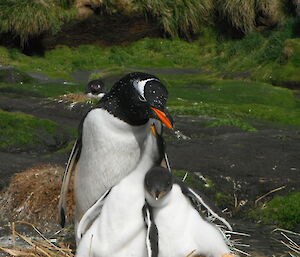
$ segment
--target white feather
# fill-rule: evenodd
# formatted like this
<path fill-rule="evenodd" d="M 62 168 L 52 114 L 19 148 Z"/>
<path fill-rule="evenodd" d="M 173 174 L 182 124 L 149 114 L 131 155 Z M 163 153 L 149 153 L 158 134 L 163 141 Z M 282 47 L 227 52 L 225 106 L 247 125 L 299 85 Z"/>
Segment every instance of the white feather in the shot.
<path fill-rule="evenodd" d="M 146 101 L 144 94 L 144 89 L 147 82 L 152 81 L 158 81 L 159 83 L 159 80 L 155 78 L 148 78 L 150 79 L 142 80 L 135 80 L 133 83 L 133 85 L 139 94 L 142 98 L 143 99 Z"/>

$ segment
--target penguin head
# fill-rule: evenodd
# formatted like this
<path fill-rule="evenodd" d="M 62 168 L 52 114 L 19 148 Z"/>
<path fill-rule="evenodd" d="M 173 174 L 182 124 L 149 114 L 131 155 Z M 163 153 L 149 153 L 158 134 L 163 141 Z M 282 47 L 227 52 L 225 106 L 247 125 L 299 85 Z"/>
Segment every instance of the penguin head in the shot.
<path fill-rule="evenodd" d="M 145 177 L 144 184 L 146 192 L 146 198 L 151 206 L 153 202 L 162 200 L 171 190 L 173 186 L 173 177 L 169 171 L 165 168 L 161 167 L 155 167 L 150 169 L 147 173 Z"/>
<path fill-rule="evenodd" d="M 171 116 L 166 108 L 166 105 L 168 97 L 168 91 L 159 79 L 153 75 L 139 72 L 131 73 L 131 77 L 130 81 L 134 89 L 135 93 L 135 101 L 137 101 L 142 105 L 143 105 L 149 116 L 149 118 L 154 118 L 162 121 L 165 126 L 170 129 L 173 128 L 173 120 Z"/>
<path fill-rule="evenodd" d="M 129 115 L 133 116 L 137 119 L 144 120 L 148 120 L 149 118 L 153 118 L 161 121 L 168 128 L 173 128 L 173 120 L 166 108 L 166 106 L 168 95 L 168 91 L 159 79 L 153 75 L 145 73 L 139 72 L 134 72 L 128 74 L 117 82 L 113 87 L 109 94 L 119 95 L 120 97 L 121 105 L 123 106 L 123 110 L 128 109 L 127 117 Z"/>
<path fill-rule="evenodd" d="M 153 75 L 140 72 L 134 72 L 128 74 L 115 83 L 111 89 L 99 102 L 96 106 L 106 109 L 109 113 L 131 125 L 141 125 L 145 124 L 152 118 L 159 120 L 168 128 L 173 129 L 173 120 L 166 108 L 166 106 L 168 95 L 168 91 L 159 79 Z"/>
<path fill-rule="evenodd" d="M 100 99 L 105 95 L 106 91 L 105 86 L 103 81 L 99 79 L 95 80 L 93 80 L 89 82 L 87 86 L 86 91 L 87 96 L 93 98 L 98 98 Z"/>

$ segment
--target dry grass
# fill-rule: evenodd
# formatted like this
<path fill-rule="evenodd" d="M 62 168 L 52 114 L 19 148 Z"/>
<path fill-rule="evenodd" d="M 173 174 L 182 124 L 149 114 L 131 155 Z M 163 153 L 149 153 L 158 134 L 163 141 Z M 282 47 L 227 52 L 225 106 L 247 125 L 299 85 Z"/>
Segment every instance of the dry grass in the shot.
<path fill-rule="evenodd" d="M 276 228 L 278 229 L 273 230 L 273 232 L 279 232 L 281 235 L 283 239 L 281 240 L 275 240 L 277 241 L 285 246 L 289 249 L 289 255 L 292 257 L 300 256 L 300 234 L 292 231 Z"/>
<path fill-rule="evenodd" d="M 281 17 L 282 19 L 284 15 L 283 8 L 284 10 L 284 2 L 281 0 L 261 0 L 256 2 L 256 13 L 260 13 L 260 21 L 266 25 L 272 26 L 280 21 Z"/>
<path fill-rule="evenodd" d="M 27 244 L 24 246 L 16 245 L 16 243 L 13 247 L 7 248 L 9 247 L 0 247 L 0 250 L 12 256 L 29 256 L 38 257 L 42 256 L 47 257 L 73 257 L 74 255 L 71 248 L 69 246 L 62 242 L 53 243 L 42 234 L 36 227 L 37 226 L 27 222 L 19 221 L 11 223 L 12 235 L 15 241 L 17 237 L 22 240 Z M 32 229 L 37 233 L 37 237 L 33 238 L 32 237 L 28 237 L 18 232 L 17 231 L 15 226 L 19 224 L 28 226 Z"/>
<path fill-rule="evenodd" d="M 209 21 L 213 14 L 213 0 L 208 0 L 200 1 L 196 0 L 184 1 L 185 0 L 172 1 L 150 0 L 145 1 L 141 1 L 137 2 L 139 9 L 147 15 L 157 19 L 167 33 L 174 37 L 179 35 L 189 37 L 190 34 L 198 31 L 203 25 Z"/>
<path fill-rule="evenodd" d="M 0 204 L 1 208 L 0 213 L 0 217 L 2 221 L 7 221 L 22 220 L 35 223 L 47 227 L 57 223 L 57 209 L 60 191 L 62 176 L 64 168 L 60 166 L 55 166 L 45 165 L 43 166 L 37 166 L 15 175 L 11 180 L 9 186 L 2 191 L 0 195 Z M 72 192 L 70 192 L 69 199 L 69 207 L 72 211 L 74 207 Z"/>
<path fill-rule="evenodd" d="M 284 16 L 284 8 L 286 3 L 282 0 L 224 0 L 216 0 L 216 8 L 218 12 L 225 19 L 235 27 L 240 30 L 247 34 L 249 32 L 253 31 L 258 24 L 257 23 L 258 21 L 262 25 L 269 26 L 273 26 L 279 22 Z"/>
<path fill-rule="evenodd" d="M 93 8 L 94 9 L 100 6 L 102 2 L 101 0 L 76 0 L 74 3 L 74 5 L 78 11 L 78 16 L 76 16 L 80 19 L 84 19 L 87 18 L 93 14 L 94 14 Z"/>

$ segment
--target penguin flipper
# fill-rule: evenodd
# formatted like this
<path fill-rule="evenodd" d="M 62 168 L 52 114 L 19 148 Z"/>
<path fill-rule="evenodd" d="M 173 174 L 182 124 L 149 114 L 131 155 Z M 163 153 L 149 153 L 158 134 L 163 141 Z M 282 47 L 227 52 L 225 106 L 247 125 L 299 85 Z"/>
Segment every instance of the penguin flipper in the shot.
<path fill-rule="evenodd" d="M 143 215 L 147 231 L 146 240 L 147 254 L 148 256 L 146 257 L 158 257 L 158 230 L 153 218 L 152 209 L 152 207 L 146 202 L 142 209 L 143 213 Z"/>
<path fill-rule="evenodd" d="M 87 230 L 93 222 L 99 215 L 102 209 L 104 202 L 105 199 L 109 193 L 111 189 L 107 190 L 89 209 L 88 209 L 83 216 L 80 221 L 77 228 L 76 235 L 78 239 L 81 239 L 83 235 Z"/>
<path fill-rule="evenodd" d="M 77 162 L 79 158 L 81 146 L 81 140 L 77 139 L 74 144 L 70 155 L 68 161 L 63 177 L 58 206 L 58 220 L 61 226 L 64 227 L 66 222 L 66 213 L 67 199 L 67 195 L 69 187 L 70 180 L 72 173 L 76 166 Z"/>
<path fill-rule="evenodd" d="M 220 221 L 232 232 L 232 228 L 228 221 L 224 218 L 221 211 L 216 207 L 214 203 L 212 203 L 208 197 L 204 194 L 188 186 L 180 180 L 176 179 L 175 182 L 177 184 L 181 187 L 181 190 L 184 195 L 189 198 L 191 202 L 195 209 L 199 210 L 199 204 L 205 208 L 212 216 Z"/>

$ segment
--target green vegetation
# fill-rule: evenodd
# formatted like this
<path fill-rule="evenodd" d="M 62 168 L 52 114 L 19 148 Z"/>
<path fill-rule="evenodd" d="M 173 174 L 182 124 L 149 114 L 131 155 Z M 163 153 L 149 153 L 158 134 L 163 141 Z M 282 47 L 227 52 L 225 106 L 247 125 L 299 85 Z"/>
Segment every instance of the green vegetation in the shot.
<path fill-rule="evenodd" d="M 55 123 L 51 121 L 39 119 L 27 114 L 7 112 L 0 110 L 0 149 L 3 151 L 13 151 L 11 152 L 29 150 L 36 149 L 47 152 L 50 149 L 57 149 L 64 146 L 67 142 L 68 136 L 66 138 L 66 132 Z"/>
<path fill-rule="evenodd" d="M 234 208 L 234 197 L 233 195 L 226 192 L 216 192 L 215 195 L 215 201 L 218 206 L 226 208 Z"/>
<path fill-rule="evenodd" d="M 291 125 L 300 125 L 300 102 L 290 89 L 275 87 L 265 83 L 242 81 L 224 80 L 212 79 L 204 75 L 165 75 L 161 74 L 160 76 L 169 89 L 170 95 L 170 99 L 168 104 L 172 112 L 177 114 L 198 115 L 205 115 L 222 119 L 218 121 L 213 121 L 212 126 L 224 125 L 235 126 L 247 131 L 254 131 L 255 129 L 245 121 L 253 119 L 275 122 Z"/>
<path fill-rule="evenodd" d="M 43 72 L 53 77 L 68 77 L 68 74 L 73 71 L 84 70 L 106 69 L 111 70 L 119 70 L 125 67 L 155 68 L 168 67 L 192 67 L 196 66 L 200 60 L 200 53 L 197 44 L 190 44 L 184 41 L 177 40 L 153 39 L 145 39 L 136 42 L 126 47 L 118 46 L 114 46 L 105 48 L 101 48 L 96 46 L 83 45 L 76 48 L 72 48 L 65 46 L 58 46 L 53 50 L 47 51 L 44 57 L 33 56 L 31 57 L 25 55 L 16 49 L 5 50 L 4 48 L 0 48 L 0 53 L 6 56 L 4 60 L 0 59 L 0 64 L 4 65 L 8 63 L 17 68 L 24 71 L 32 71 Z"/>
<path fill-rule="evenodd" d="M 295 226 L 300 224 L 300 192 L 295 192 L 289 194 L 285 196 L 278 196 L 273 199 L 261 207 L 255 209 L 250 212 L 250 216 L 256 220 L 260 220 L 266 223 L 279 225 L 292 230 Z"/>
<path fill-rule="evenodd" d="M 284 78 L 288 80 L 292 79 L 296 81 L 300 79 L 299 73 L 295 72 L 296 69 L 299 64 L 298 60 L 299 56 L 299 38 L 292 38 L 296 36 L 294 33 L 298 24 L 296 19 L 291 18 L 287 20 L 276 29 L 268 33 L 254 32 L 249 33 L 247 36 L 240 40 L 232 40 L 224 41 L 223 43 L 210 46 L 210 49 L 203 49 L 204 53 L 209 51 L 213 53 L 209 55 L 209 58 L 205 64 L 210 67 L 214 67 L 215 71 L 225 73 L 227 78 L 234 77 L 239 78 L 239 73 L 246 72 L 246 79 L 258 80 L 262 81 L 271 82 L 279 85 L 284 82 Z M 293 72 L 293 78 L 289 78 Z"/>

